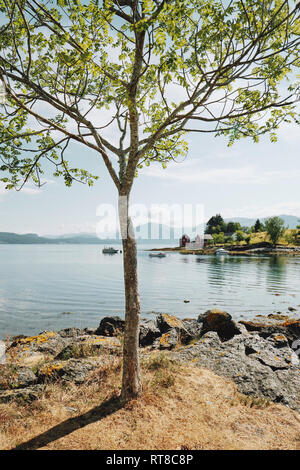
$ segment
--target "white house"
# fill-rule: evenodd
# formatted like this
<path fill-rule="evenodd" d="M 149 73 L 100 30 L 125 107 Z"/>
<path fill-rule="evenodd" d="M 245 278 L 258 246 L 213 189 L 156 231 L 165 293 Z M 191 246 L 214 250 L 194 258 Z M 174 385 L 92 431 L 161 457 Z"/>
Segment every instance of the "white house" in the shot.
<path fill-rule="evenodd" d="M 186 243 L 185 248 L 188 250 L 198 250 L 202 249 L 206 246 L 207 246 L 209 240 L 213 240 L 213 239 L 212 235 L 208 234 L 203 234 L 205 235 L 197 235 L 194 242 Z"/>

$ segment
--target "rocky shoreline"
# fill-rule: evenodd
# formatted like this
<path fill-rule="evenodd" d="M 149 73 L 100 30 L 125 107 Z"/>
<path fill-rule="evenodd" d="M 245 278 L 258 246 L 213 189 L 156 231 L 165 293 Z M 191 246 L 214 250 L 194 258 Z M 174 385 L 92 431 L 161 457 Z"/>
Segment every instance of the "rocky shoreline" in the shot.
<path fill-rule="evenodd" d="M 142 320 L 140 328 L 140 356 L 144 357 L 156 351 L 163 351 L 173 361 L 192 364 L 197 367 L 210 369 L 219 375 L 232 379 L 238 386 L 239 391 L 245 394 L 264 398 L 290 407 L 300 413 L 300 319 L 282 315 L 256 316 L 253 320 L 234 322 L 229 313 L 217 309 L 209 310 L 195 319 L 180 319 L 172 315 L 160 314 L 153 320 Z M 6 362 L 0 365 L 0 402 L 4 403 L 14 400 L 32 401 L 40 397 L 48 383 L 57 381 L 74 383 L 79 385 L 87 381 L 92 371 L 104 366 L 109 367 L 121 359 L 122 351 L 122 339 L 125 322 L 119 316 L 104 317 L 97 329 L 68 328 L 57 332 L 52 331 L 44 332 L 36 336 L 17 336 L 6 341 Z"/>
<path fill-rule="evenodd" d="M 242 255 L 246 256 L 259 255 L 300 255 L 300 246 L 278 245 L 274 246 L 268 242 L 261 242 L 256 244 L 246 245 L 233 245 L 229 246 L 223 245 L 218 245 L 197 250 L 189 250 L 184 248 L 176 247 L 154 248 L 147 251 L 155 251 L 176 252 L 183 253 L 181 254 L 211 255 L 215 253 L 216 249 L 220 248 L 224 248 L 228 251 L 229 255 Z"/>

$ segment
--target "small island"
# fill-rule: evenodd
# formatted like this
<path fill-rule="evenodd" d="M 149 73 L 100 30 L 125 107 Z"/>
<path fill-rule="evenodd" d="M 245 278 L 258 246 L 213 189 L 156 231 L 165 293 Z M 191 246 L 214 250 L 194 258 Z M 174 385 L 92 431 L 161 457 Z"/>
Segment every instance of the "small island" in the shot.
<path fill-rule="evenodd" d="M 258 219 L 253 227 L 242 227 L 240 223 L 230 222 L 226 223 L 219 213 L 208 221 L 204 235 L 197 235 L 193 242 L 187 234 L 183 234 L 179 241 L 179 247 L 170 247 L 154 248 L 149 251 L 159 251 L 178 252 L 183 254 L 206 255 L 211 255 L 221 248 L 225 248 L 228 255 L 244 255 L 248 256 L 260 254 L 277 254 L 300 255 L 300 224 L 295 229 L 285 228 L 283 220 L 279 217 L 273 217 L 266 219 L 265 225 Z"/>

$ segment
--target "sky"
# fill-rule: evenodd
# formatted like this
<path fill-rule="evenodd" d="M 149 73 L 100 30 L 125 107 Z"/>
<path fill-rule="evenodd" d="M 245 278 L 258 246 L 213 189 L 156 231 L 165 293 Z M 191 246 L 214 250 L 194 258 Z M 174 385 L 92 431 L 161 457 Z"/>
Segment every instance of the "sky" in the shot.
<path fill-rule="evenodd" d="M 259 218 L 282 214 L 300 216 L 300 130 L 296 125 L 284 123 L 278 132 L 278 142 L 271 143 L 268 135 L 260 137 L 259 145 L 248 139 L 242 139 L 229 148 L 225 137 L 215 137 L 211 134 L 192 134 L 188 137 L 189 151 L 184 161 L 169 164 L 167 169 L 163 169 L 159 164 L 153 164 L 148 168 L 141 170 L 132 190 L 131 203 L 139 208 L 143 207 L 143 216 L 134 218 L 136 224 L 146 222 L 144 210 L 150 211 L 154 205 L 161 205 L 200 208 L 196 217 L 185 210 L 185 226 L 197 225 L 219 212 L 224 218 L 242 217 Z M 0 182 L 0 232 L 35 233 L 42 235 L 57 235 L 86 232 L 97 233 L 107 205 L 113 205 L 112 211 L 108 211 L 112 227 L 116 219 L 117 191 L 98 153 L 73 142 L 68 148 L 65 156 L 72 166 L 86 169 L 100 177 L 93 187 L 74 182 L 72 188 L 65 187 L 63 180 L 54 178 L 48 168 L 44 177 L 46 183 L 41 189 L 28 184 L 19 192 L 5 190 L 5 185 Z M 170 93 L 180 100 L 180 92 L 176 89 L 171 89 Z M 102 118 L 110 119 L 110 114 L 101 110 Z M 180 217 L 175 218 L 175 225 L 181 225 Z M 114 51 L 114 57 L 117 61 L 118 51 Z M 169 222 L 163 218 L 162 223 Z M 137 208 L 135 214 L 139 215 Z"/>
<path fill-rule="evenodd" d="M 274 215 L 285 214 L 300 216 L 300 132 L 296 125 L 284 124 L 278 132 L 278 143 L 270 143 L 268 136 L 261 137 L 258 145 L 247 139 L 242 139 L 229 148 L 225 137 L 214 137 L 210 134 L 194 134 L 189 137 L 189 153 L 182 163 L 171 163 L 166 170 L 156 163 L 142 170 L 134 183 L 131 200 L 132 205 L 142 205 L 150 210 L 155 205 L 188 205 L 202 208 L 204 220 L 219 212 L 224 218 L 239 217 L 265 217 Z M 56 235 L 85 232 L 96 233 L 97 228 L 103 219 L 103 205 L 117 205 L 117 192 L 99 156 L 95 152 L 73 143 L 68 150 L 69 162 L 81 165 L 100 177 L 93 188 L 74 182 L 72 188 L 65 188 L 63 180 L 54 178 L 49 170 L 45 175 L 46 184 L 40 189 L 28 183 L 20 192 L 5 190 L 4 185 L 0 183 L 0 231 L 23 233 L 36 233 L 40 235 Z M 202 223 L 194 218 L 186 221 L 188 226 L 191 222 Z"/>

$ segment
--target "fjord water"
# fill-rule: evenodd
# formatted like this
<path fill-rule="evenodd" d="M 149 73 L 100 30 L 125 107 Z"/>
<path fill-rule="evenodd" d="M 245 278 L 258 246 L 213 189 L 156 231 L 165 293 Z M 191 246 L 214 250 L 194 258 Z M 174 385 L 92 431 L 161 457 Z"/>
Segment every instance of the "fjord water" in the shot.
<path fill-rule="evenodd" d="M 84 327 L 96 327 L 105 315 L 124 315 L 124 299 L 122 261 L 122 255 L 103 255 L 101 245 L 0 245 L 0 336 L 23 334 L 35 334 L 45 330 L 57 330 L 71 326 Z M 226 309 L 235 319 L 250 318 L 257 314 L 286 313 L 290 305 L 300 311 L 300 256 L 235 256 L 225 257 L 184 255 L 177 253 L 168 253 L 166 258 L 149 258 L 148 246 L 138 246 L 138 264 L 142 313 L 143 318 L 150 318 L 159 312 L 174 314 L 182 318 L 195 317 L 212 307 Z"/>

